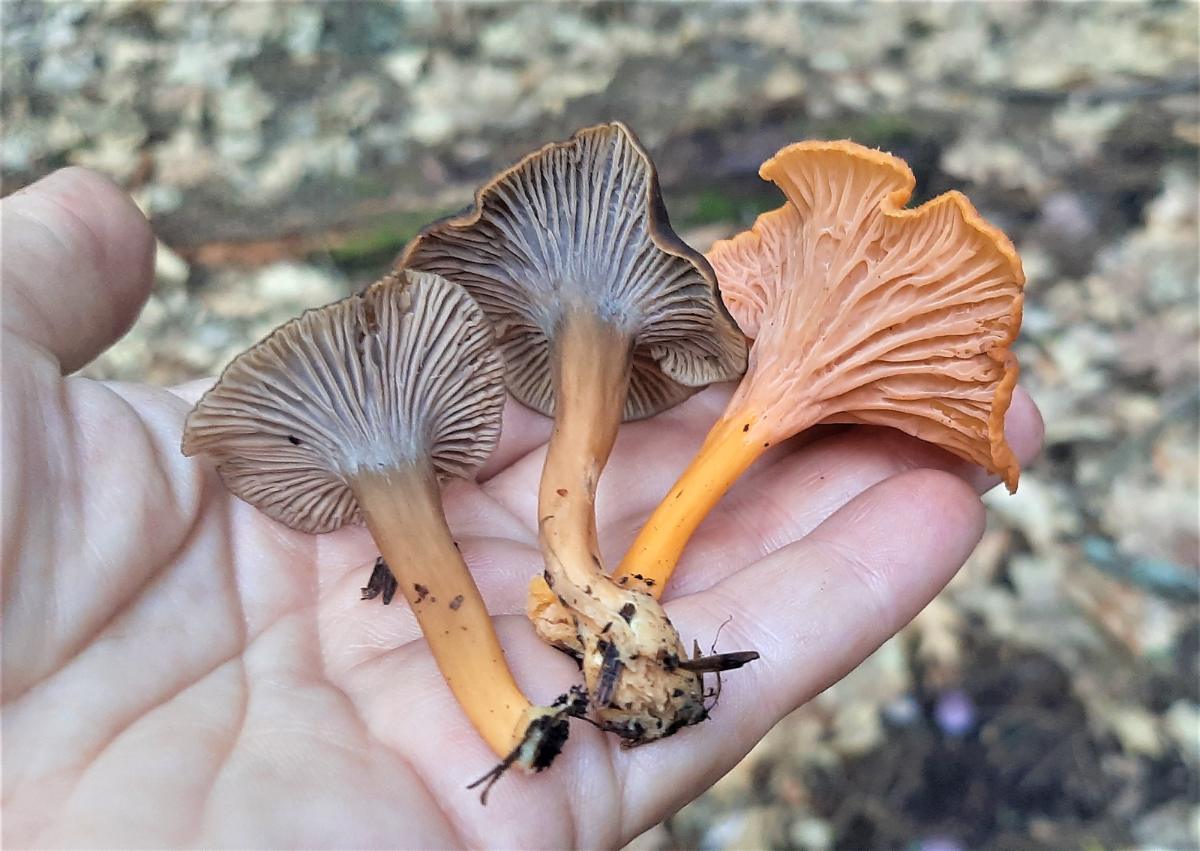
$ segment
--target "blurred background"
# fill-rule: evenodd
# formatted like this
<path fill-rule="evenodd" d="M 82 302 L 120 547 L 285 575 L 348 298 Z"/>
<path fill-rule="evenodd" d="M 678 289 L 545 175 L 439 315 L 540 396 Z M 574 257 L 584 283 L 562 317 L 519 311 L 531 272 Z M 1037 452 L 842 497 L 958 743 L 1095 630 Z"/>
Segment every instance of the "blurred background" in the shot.
<path fill-rule="evenodd" d="M 5 194 L 65 164 L 89 165 L 128 187 L 161 236 L 156 289 L 136 328 L 86 372 L 96 377 L 173 383 L 216 373 L 232 356 L 302 309 L 332 301 L 373 280 L 420 225 L 466 204 L 478 182 L 534 147 L 601 120 L 626 120 L 656 157 L 673 223 L 697 249 L 743 228 L 782 199 L 755 171 L 781 145 L 803 138 L 848 138 L 904 156 L 919 177 L 917 202 L 957 187 L 1017 242 L 1029 279 L 1020 361 L 1048 425 L 1046 454 L 1023 475 L 1018 495 L 989 494 L 990 528 L 965 570 L 932 606 L 859 670 L 788 719 L 709 793 L 635 842 L 634 848 L 914 848 L 923 850 L 1200 846 L 1197 770 L 1200 765 L 1200 534 L 1200 319 L 1197 173 L 1200 141 L 1200 23 L 1197 3 L 713 4 L 494 5 L 267 2 L 3 2 L 0 173 Z"/>

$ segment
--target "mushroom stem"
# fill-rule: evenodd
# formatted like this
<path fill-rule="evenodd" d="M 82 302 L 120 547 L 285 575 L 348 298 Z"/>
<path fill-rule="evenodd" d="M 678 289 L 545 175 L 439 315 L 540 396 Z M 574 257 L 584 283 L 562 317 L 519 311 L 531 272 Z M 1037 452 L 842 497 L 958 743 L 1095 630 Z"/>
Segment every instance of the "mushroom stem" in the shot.
<path fill-rule="evenodd" d="M 554 590 L 572 610 L 595 605 L 593 595 L 605 593 L 600 580 L 604 576 L 597 543 L 594 507 L 597 482 L 611 452 L 622 416 L 631 368 L 629 337 L 610 324 L 581 311 L 569 314 L 556 340 L 554 383 L 556 403 L 554 428 L 548 447 L 539 493 L 539 527 L 542 546 Z M 612 604 L 618 596 L 613 592 L 605 602 Z"/>
<path fill-rule="evenodd" d="M 659 597 L 675 568 L 689 539 L 706 516 L 737 479 L 772 443 L 756 432 L 757 418 L 727 414 L 711 429 L 696 456 L 646 522 L 613 575 L 615 580 L 640 581 L 649 593 Z"/>
<path fill-rule="evenodd" d="M 660 738 L 706 718 L 701 677 L 678 665 L 687 655 L 661 604 L 641 588 L 618 585 L 604 572 L 597 544 L 594 504 L 597 481 L 614 444 L 625 401 L 631 367 L 631 339 L 611 324 L 581 311 L 569 313 L 555 337 L 555 426 L 548 448 L 539 495 L 539 529 L 545 563 L 544 584 L 535 581 L 531 588 L 530 615 L 543 638 L 579 656 L 591 706 L 601 727 L 636 743 Z"/>
<path fill-rule="evenodd" d="M 442 674 L 472 724 L 498 756 L 506 758 L 527 741 L 530 724 L 546 712 L 529 701 L 514 681 L 482 598 L 445 522 L 437 480 L 431 465 L 422 463 L 355 475 L 350 484 L 372 534 L 419 623 Z M 516 759 L 517 763 L 530 770 L 545 767 L 534 760 Z"/>

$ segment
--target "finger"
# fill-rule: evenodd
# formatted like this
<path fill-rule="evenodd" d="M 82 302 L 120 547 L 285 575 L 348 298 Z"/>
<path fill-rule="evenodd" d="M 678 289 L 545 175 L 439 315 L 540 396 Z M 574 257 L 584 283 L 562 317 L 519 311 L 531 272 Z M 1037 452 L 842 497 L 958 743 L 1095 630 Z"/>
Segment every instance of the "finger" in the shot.
<path fill-rule="evenodd" d="M 1017 458 L 1022 469 L 1034 461 L 1041 452 L 1045 434 L 1045 425 L 1038 406 L 1025 388 L 1017 386 L 1014 391 L 1011 403 L 1005 417 L 1005 438 Z M 981 494 L 1001 484 L 1001 477 L 989 473 L 979 466 L 960 461 L 960 472 Z"/>
<path fill-rule="evenodd" d="M 598 521 L 602 526 L 633 520 L 640 522 L 654 509 L 695 454 L 721 409 L 714 413 L 709 409 L 722 397 L 705 397 L 705 409 L 683 409 L 658 423 L 659 418 L 625 428 L 600 486 Z M 778 476 L 799 458 L 828 456 L 830 445 L 855 447 L 863 451 L 878 445 L 881 455 L 894 455 L 901 462 L 893 466 L 892 473 L 928 465 L 954 472 L 972 482 L 982 491 L 998 483 L 998 478 L 934 445 L 905 435 L 896 429 L 869 426 L 827 427 L 812 428 L 763 455 L 732 489 L 731 494 L 750 482 L 762 483 L 763 477 Z M 1026 391 L 1018 386 L 1006 416 L 1006 437 L 1023 464 L 1033 459 L 1040 447 L 1044 429 L 1039 412 Z M 871 479 L 848 495 L 847 499 L 879 480 Z M 834 469 L 822 471 L 827 475 L 840 467 L 834 463 Z"/>
<path fill-rule="evenodd" d="M 211 378 L 200 378 L 167 388 L 170 393 L 182 399 L 193 407 L 199 400 L 216 382 Z"/>
<path fill-rule="evenodd" d="M 129 329 L 149 294 L 153 278 L 154 239 L 148 222 L 126 194 L 101 175 L 79 168 L 69 168 L 57 172 L 0 202 L 0 227 L 3 249 L 3 327 L 51 353 L 65 373 L 82 367 Z"/>
<path fill-rule="evenodd" d="M 806 537 L 730 577 L 705 592 L 678 600 L 667 608 L 685 641 L 712 636 L 723 621 L 732 617 L 721 637 L 721 650 L 758 650 L 761 659 L 724 677 L 721 700 L 711 720 L 655 745 L 622 753 L 617 767 L 624 779 L 624 807 L 629 835 L 635 835 L 703 790 L 737 762 L 777 721 L 850 671 L 919 612 L 950 579 L 982 535 L 985 515 L 977 496 L 960 477 L 923 469 L 891 477 L 853 499 Z"/>
<path fill-rule="evenodd" d="M 908 469 L 931 467 L 955 472 L 984 491 L 999 482 L 995 476 L 934 446 L 891 429 L 824 425 L 811 428 L 766 453 L 722 500 L 689 548 L 689 553 L 705 538 L 720 542 L 728 541 L 729 523 L 718 533 L 710 528 L 736 504 L 758 511 L 764 491 L 772 491 L 780 505 L 767 507 L 765 514 L 750 519 L 768 533 L 757 537 L 764 549 L 737 553 L 737 567 L 802 535 L 862 490 L 889 475 Z M 711 426 L 724 410 L 732 390 L 729 385 L 718 385 L 655 417 L 623 425 L 598 487 L 596 506 L 605 564 L 616 565 L 647 518 L 697 452 Z M 545 452 L 535 450 L 512 461 L 503 476 L 495 475 L 486 483 L 486 492 L 530 525 L 536 524 L 537 490 L 528 485 L 539 478 Z M 1024 390 L 1018 387 L 1007 415 L 1006 436 L 1023 465 L 1036 456 L 1045 432 L 1037 408 Z M 812 507 L 809 523 L 796 526 L 794 512 Z M 831 447 L 852 449 L 847 457 L 830 456 Z M 796 469 L 813 474 L 813 482 L 797 480 Z M 750 541 L 749 535 L 733 535 L 738 544 Z"/>
<path fill-rule="evenodd" d="M 995 485 L 999 479 L 937 447 L 891 429 L 855 427 L 778 458 L 774 463 L 751 470 L 721 501 L 691 539 L 667 590 L 669 598 L 705 589 L 735 571 L 804 536 L 863 491 L 888 478 L 914 469 L 934 469 L 955 474 L 980 493 Z M 1043 431 L 1041 417 L 1027 392 L 1019 391 L 1008 413 L 1006 431 L 1022 465 L 1030 462 L 1040 448 Z M 644 515 L 622 517 L 609 540 L 619 548 L 610 558 L 619 558 L 645 521 Z"/>

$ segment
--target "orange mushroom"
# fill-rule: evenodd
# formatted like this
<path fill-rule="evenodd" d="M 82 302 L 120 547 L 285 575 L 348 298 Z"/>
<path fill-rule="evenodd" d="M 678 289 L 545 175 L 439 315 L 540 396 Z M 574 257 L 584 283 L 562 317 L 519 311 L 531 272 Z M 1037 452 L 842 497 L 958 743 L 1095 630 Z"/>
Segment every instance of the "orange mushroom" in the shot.
<path fill-rule="evenodd" d="M 1018 375 L 1018 364 L 1010 349 L 1020 327 L 1024 276 L 1016 250 L 1004 234 L 983 220 L 963 194 L 950 191 L 914 209 L 904 209 L 916 183 L 910 168 L 899 158 L 846 141 L 796 143 L 783 149 L 761 166 L 760 176 L 776 183 L 788 198 L 785 206 L 760 216 L 750 231 L 714 245 L 707 257 L 716 271 L 724 301 L 752 344 L 747 374 L 693 461 L 644 526 L 615 573 L 617 579 L 639 575 L 653 581 L 649 591 L 660 595 L 691 534 L 732 483 L 767 448 L 818 423 L 860 423 L 890 426 L 942 447 L 1001 476 L 1012 492 L 1020 475 L 1018 462 L 1004 437 L 1004 419 Z"/>

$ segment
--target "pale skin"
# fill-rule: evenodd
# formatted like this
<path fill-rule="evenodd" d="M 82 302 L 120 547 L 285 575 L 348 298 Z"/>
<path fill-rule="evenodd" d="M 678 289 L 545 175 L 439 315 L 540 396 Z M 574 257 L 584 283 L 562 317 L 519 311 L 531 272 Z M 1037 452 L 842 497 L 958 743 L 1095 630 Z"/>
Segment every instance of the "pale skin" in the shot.
<path fill-rule="evenodd" d="M 559 762 L 541 776 L 502 778 L 485 807 L 463 787 L 495 762 L 440 679 L 408 607 L 358 601 L 377 551 L 364 528 L 315 537 L 292 532 L 227 494 L 209 465 L 178 452 L 184 416 L 204 385 L 171 389 L 64 377 L 101 353 L 132 323 L 151 286 L 153 240 L 147 223 L 119 189 L 94 174 L 73 168 L 0 202 L 3 225 L 3 843 L 7 847 L 219 846 L 266 847 L 617 847 L 680 808 L 733 766 L 780 718 L 844 675 L 915 615 L 951 579 L 982 533 L 984 517 L 977 495 L 996 480 L 928 446 L 889 431 L 857 428 L 807 435 L 770 451 L 731 491 L 694 537 L 664 599 L 683 640 L 708 646 L 727 617 L 716 651 L 758 650 L 761 659 L 729 675 L 712 720 L 634 751 L 578 722 Z M 523 614 L 528 579 L 541 570 L 535 507 L 549 421 L 510 403 L 501 446 L 476 483 L 454 483 L 443 494 L 450 525 L 476 577 L 521 686 L 532 699 L 547 702 L 576 680 L 574 662 L 538 641 Z M 690 459 L 730 394 L 716 387 L 652 421 L 623 427 L 599 488 L 597 521 L 604 561 L 615 564 L 647 515 Z M 1009 439 L 1026 462 L 1041 444 L 1041 422 L 1029 397 L 1018 392 L 1008 420 Z"/>

